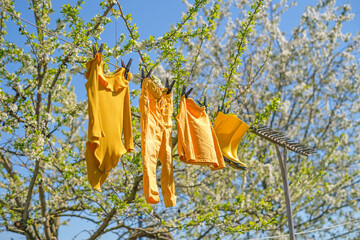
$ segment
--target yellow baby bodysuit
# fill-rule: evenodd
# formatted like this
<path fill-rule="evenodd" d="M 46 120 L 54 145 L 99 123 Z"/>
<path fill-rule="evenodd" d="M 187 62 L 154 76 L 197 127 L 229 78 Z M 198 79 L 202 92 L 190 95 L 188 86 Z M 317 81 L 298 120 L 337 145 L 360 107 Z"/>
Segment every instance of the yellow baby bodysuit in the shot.
<path fill-rule="evenodd" d="M 86 150 L 85 155 L 87 167 L 87 171 L 88 179 L 93 189 L 101 192 L 100 186 L 104 183 L 110 172 L 117 164 L 121 156 L 127 152 L 131 152 L 134 148 L 131 119 L 131 109 L 128 84 L 132 74 L 128 73 L 127 81 L 124 77 L 125 73 L 125 68 L 120 68 L 113 74 L 109 76 L 103 73 L 103 66 L 101 54 L 97 53 L 94 59 L 90 60 L 86 65 L 87 70 L 86 75 L 87 81 L 85 85 L 88 97 L 88 113 L 89 117 L 88 132 L 88 140 L 86 144 Z M 122 141 L 122 133 L 124 136 L 124 145 Z"/>

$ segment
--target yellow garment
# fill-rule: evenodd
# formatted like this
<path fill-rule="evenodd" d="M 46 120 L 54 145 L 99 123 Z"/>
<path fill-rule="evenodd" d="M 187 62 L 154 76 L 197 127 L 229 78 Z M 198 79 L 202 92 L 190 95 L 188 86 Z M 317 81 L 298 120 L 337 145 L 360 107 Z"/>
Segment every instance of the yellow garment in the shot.
<path fill-rule="evenodd" d="M 223 154 L 227 158 L 240 164 L 241 166 L 246 168 L 246 165 L 239 160 L 237 152 L 238 146 L 241 140 L 249 128 L 249 126 L 234 115 L 227 115 L 221 112 L 219 112 L 215 121 L 214 126 L 213 126 Z"/>
<path fill-rule="evenodd" d="M 101 54 L 97 53 L 94 59 L 90 60 L 86 65 L 87 69 L 86 75 L 87 81 L 85 85 L 88 97 L 88 113 L 89 117 L 88 132 L 88 140 L 86 144 L 86 150 L 85 155 L 87 167 L 87 171 L 88 179 L 93 189 L 101 192 L 100 186 L 104 183 L 109 174 L 110 170 L 116 166 L 121 156 L 126 152 L 130 152 L 134 149 L 131 119 L 131 110 L 128 83 L 132 75 L 131 73 L 128 73 L 128 79 L 124 80 L 125 68 L 120 68 L 112 75 L 108 76 L 103 73 L 103 66 Z M 125 147 L 122 141 L 122 133 L 124 135 Z"/>
<path fill-rule="evenodd" d="M 166 94 L 168 88 L 158 88 L 150 78 L 145 78 L 142 84 L 141 95 L 139 101 L 139 107 L 141 114 L 141 144 L 143 163 L 143 186 L 145 198 L 148 203 L 155 204 L 160 201 L 156 178 L 156 171 L 157 159 L 159 158 L 162 166 L 161 175 L 161 186 L 163 197 L 164 197 L 165 207 L 169 207 L 176 206 L 176 196 L 173 172 L 172 145 L 172 122 L 171 117 L 173 110 L 173 98 L 172 93 Z"/>
<path fill-rule="evenodd" d="M 211 170 L 218 170 L 225 167 L 224 161 L 218 141 L 209 118 L 205 111 L 205 107 L 201 107 L 196 104 L 193 99 L 183 97 L 181 99 L 179 112 L 177 116 L 178 142 L 178 151 L 180 160 L 188 164 L 205 165 L 210 166 Z"/>

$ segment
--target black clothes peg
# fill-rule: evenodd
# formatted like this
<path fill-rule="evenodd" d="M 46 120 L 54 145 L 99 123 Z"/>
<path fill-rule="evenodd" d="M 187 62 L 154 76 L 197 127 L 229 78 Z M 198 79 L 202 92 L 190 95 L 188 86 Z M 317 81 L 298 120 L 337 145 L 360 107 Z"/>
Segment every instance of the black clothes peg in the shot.
<path fill-rule="evenodd" d="M 170 85 L 169 86 L 169 81 L 167 77 L 166 79 L 165 86 L 168 90 L 166 94 L 170 94 L 175 83 L 175 80 L 172 81 Z"/>
<path fill-rule="evenodd" d="M 197 100 L 198 105 L 200 106 L 204 106 L 207 112 L 207 99 L 205 95 L 204 97 L 204 101 L 202 102 L 199 100 Z"/>
<path fill-rule="evenodd" d="M 152 71 L 152 69 L 150 69 L 150 70 L 145 77 L 144 70 L 143 68 L 141 71 L 141 86 L 142 88 L 142 83 L 145 78 L 150 78 Z"/>
<path fill-rule="evenodd" d="M 128 73 L 130 71 L 130 67 L 132 63 L 132 59 L 131 57 L 126 65 L 125 65 L 124 61 L 121 59 L 121 64 L 124 69 L 125 67 L 125 79 L 127 79 Z"/>
<path fill-rule="evenodd" d="M 98 53 L 102 54 L 104 45 L 102 42 L 101 44 L 98 51 L 97 52 L 96 45 L 94 44 L 92 44 L 93 53 L 93 57 L 95 57 L 96 53 L 100 52 Z"/>
<path fill-rule="evenodd" d="M 224 105 L 224 103 L 221 104 L 223 105 L 219 105 L 218 110 L 218 112 L 223 112 L 224 114 L 228 114 L 230 110 L 230 108 L 226 109 Z"/>
<path fill-rule="evenodd" d="M 189 94 L 192 92 L 193 88 L 192 88 L 188 91 L 186 93 L 186 86 L 184 85 L 183 84 L 181 96 L 184 96 L 185 94 L 185 98 L 188 98 Z"/>

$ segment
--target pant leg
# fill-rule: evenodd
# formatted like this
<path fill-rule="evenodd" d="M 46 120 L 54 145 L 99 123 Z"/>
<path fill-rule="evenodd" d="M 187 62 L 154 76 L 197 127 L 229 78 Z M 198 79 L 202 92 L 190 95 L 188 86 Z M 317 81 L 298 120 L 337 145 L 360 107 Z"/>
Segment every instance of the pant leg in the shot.
<path fill-rule="evenodd" d="M 171 207 L 176 206 L 176 196 L 174 180 L 173 166 L 172 149 L 172 139 L 171 126 L 163 129 L 162 134 L 162 140 L 159 154 L 159 158 L 161 162 L 162 166 L 161 175 L 161 186 L 163 197 L 164 197 L 165 207 Z"/>
<path fill-rule="evenodd" d="M 160 201 L 158 189 L 156 179 L 156 168 L 159 152 L 161 141 L 161 130 L 159 126 L 155 120 L 153 115 L 149 112 L 145 115 L 142 114 L 141 125 L 141 140 L 142 144 L 141 149 L 142 149 L 143 169 L 143 187 L 145 198 L 148 203 L 155 204 Z"/>

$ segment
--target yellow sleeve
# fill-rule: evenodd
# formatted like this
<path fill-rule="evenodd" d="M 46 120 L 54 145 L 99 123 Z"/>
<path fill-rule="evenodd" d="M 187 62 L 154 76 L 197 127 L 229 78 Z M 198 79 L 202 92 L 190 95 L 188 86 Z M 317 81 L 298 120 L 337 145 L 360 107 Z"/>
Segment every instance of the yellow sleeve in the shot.
<path fill-rule="evenodd" d="M 94 137 L 97 138 L 103 137 L 105 136 L 104 132 L 102 128 L 101 120 L 99 114 L 99 98 L 98 93 L 99 89 L 98 70 L 98 63 L 102 64 L 101 63 L 101 58 L 98 54 L 94 59 L 90 61 L 86 64 L 87 70 L 86 74 L 87 82 L 85 85 L 87 90 L 88 100 L 88 117 L 89 115 L 88 138 L 90 140 L 95 140 Z"/>
<path fill-rule="evenodd" d="M 125 145 L 127 152 L 130 152 L 134 150 L 133 136 L 132 129 L 131 109 L 129 93 L 129 89 L 127 86 L 124 100 L 123 125 L 123 130 Z"/>

